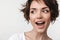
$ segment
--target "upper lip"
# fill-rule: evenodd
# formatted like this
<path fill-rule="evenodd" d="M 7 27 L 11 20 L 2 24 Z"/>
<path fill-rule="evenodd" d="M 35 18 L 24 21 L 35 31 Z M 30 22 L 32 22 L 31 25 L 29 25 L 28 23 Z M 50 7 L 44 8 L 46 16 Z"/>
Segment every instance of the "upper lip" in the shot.
<path fill-rule="evenodd" d="M 36 21 L 38 22 L 34 22 L 37 23 L 42 23 L 46 21 Z"/>
<path fill-rule="evenodd" d="M 39 21 L 34 21 L 37 22 L 45 22 L 41 20 L 37 20 Z"/>
<path fill-rule="evenodd" d="M 37 22 L 46 22 L 42 20 L 38 20 L 36 22 L 35 20 L 35 24 Z"/>

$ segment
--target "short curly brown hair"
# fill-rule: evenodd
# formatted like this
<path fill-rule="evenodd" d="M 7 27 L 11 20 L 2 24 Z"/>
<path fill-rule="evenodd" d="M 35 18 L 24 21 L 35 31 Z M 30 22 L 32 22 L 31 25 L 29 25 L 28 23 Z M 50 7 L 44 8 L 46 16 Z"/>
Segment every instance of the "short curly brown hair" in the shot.
<path fill-rule="evenodd" d="M 52 21 L 55 21 L 59 14 L 59 11 L 58 11 L 58 4 L 56 0 L 43 0 L 43 1 L 49 8 L 51 12 L 51 23 Z M 27 21 L 29 21 L 29 12 L 30 12 L 30 6 L 33 0 L 29 0 L 26 2 L 26 4 L 23 9 L 21 10 L 24 13 L 24 16 Z M 35 0 L 38 1 L 38 0 Z M 39 1 L 41 1 L 39 0 Z"/>

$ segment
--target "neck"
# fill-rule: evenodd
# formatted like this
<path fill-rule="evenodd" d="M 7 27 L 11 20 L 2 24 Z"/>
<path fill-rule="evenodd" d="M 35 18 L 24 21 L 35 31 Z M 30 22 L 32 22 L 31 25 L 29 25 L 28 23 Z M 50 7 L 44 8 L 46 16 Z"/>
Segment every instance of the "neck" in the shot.
<path fill-rule="evenodd" d="M 33 31 L 31 31 L 31 32 L 34 37 L 34 39 L 40 40 L 44 40 L 48 38 L 47 33 L 47 32 L 42 33 Z"/>
<path fill-rule="evenodd" d="M 34 30 L 31 31 L 27 33 L 27 34 L 31 40 L 48 40 L 47 32 L 42 33 L 34 31 Z"/>

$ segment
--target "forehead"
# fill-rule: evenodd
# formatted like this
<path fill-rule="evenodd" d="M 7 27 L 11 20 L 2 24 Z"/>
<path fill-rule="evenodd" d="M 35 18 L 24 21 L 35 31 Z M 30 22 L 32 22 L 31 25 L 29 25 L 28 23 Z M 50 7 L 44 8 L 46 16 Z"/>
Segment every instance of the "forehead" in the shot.
<path fill-rule="evenodd" d="M 42 1 L 38 1 L 40 2 L 34 1 L 33 0 L 30 6 L 30 8 L 35 8 L 40 9 L 45 7 L 49 7 Z"/>

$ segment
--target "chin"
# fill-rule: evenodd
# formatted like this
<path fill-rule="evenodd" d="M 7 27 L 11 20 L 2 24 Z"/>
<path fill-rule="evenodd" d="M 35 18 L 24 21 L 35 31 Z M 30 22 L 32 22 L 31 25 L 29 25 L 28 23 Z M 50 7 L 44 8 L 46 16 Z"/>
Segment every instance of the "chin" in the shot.
<path fill-rule="evenodd" d="M 46 30 L 42 29 L 37 29 L 37 32 L 42 33 L 46 32 Z"/>

